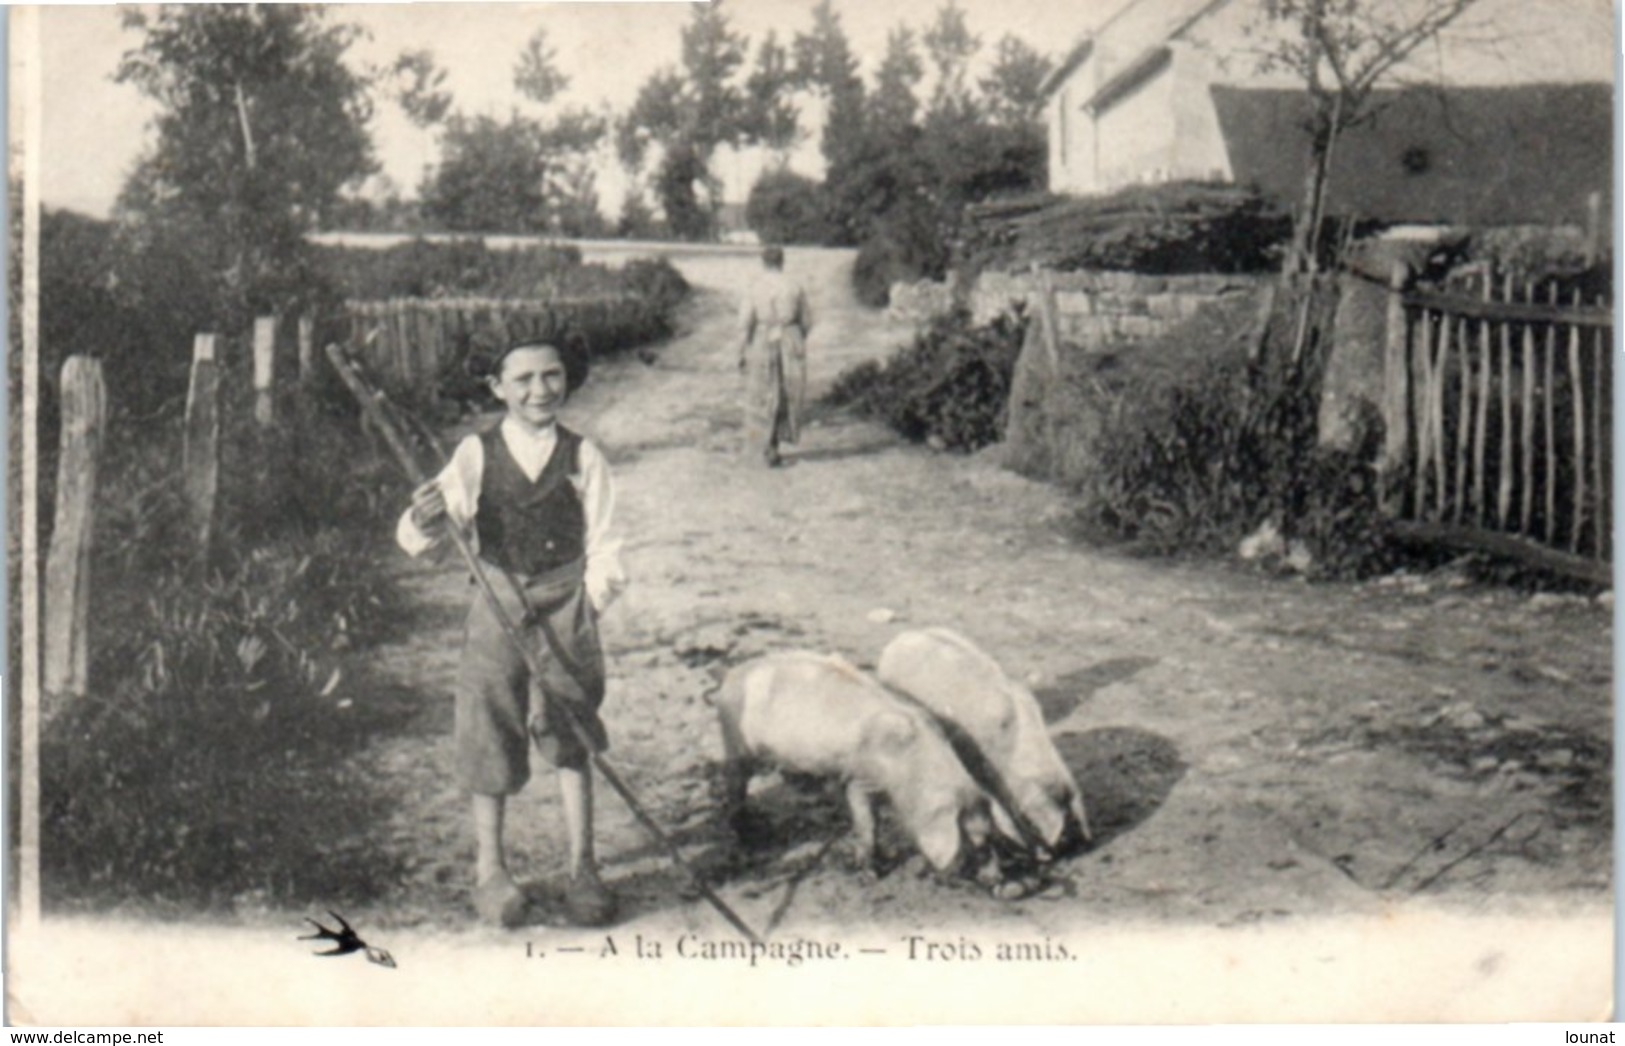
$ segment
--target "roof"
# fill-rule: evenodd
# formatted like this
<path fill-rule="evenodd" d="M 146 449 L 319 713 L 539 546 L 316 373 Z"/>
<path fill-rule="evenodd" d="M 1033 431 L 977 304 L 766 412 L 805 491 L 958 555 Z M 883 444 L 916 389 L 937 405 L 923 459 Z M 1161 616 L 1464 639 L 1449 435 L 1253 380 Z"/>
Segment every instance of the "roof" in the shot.
<path fill-rule="evenodd" d="M 1060 84 L 1088 59 L 1093 49 L 1093 37 L 1082 40 L 1076 44 L 1059 66 L 1042 81 L 1039 90 L 1040 98 L 1046 100 Z"/>
<path fill-rule="evenodd" d="M 1113 76 L 1083 104 L 1083 108 L 1088 111 L 1100 113 L 1166 68 L 1172 59 L 1172 49 L 1167 46 L 1160 46 L 1141 53 L 1136 59 Z"/>
<path fill-rule="evenodd" d="M 1096 40 L 1112 36 L 1114 25 L 1147 11 L 1162 24 L 1152 40 L 1135 53 L 1126 66 L 1112 76 L 1107 84 L 1097 91 L 1092 106 L 1102 108 L 1160 70 L 1168 57 L 1167 45 L 1232 0 L 1126 0 L 1089 35 L 1080 41 L 1062 62 L 1040 85 L 1040 97 L 1046 99 L 1077 69 L 1091 56 Z M 1097 101 L 1109 92 L 1112 96 L 1104 102 Z"/>
<path fill-rule="evenodd" d="M 1601 192 L 1605 207 L 1612 203 L 1613 85 L 1597 83 L 1399 89 L 1374 92 L 1374 118 L 1342 135 L 1334 149 L 1328 212 L 1381 221 L 1475 225 L 1572 224 L 1585 221 L 1587 194 Z M 1234 178 L 1289 206 L 1300 201 L 1309 153 L 1309 99 L 1303 91 L 1216 86 L 1210 88 Z"/>

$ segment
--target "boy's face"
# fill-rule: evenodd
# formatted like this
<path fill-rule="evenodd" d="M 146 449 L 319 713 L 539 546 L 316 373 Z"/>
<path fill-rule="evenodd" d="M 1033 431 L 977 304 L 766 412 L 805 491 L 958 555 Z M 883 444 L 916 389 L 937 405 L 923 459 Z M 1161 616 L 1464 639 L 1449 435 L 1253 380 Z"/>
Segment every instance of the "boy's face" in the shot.
<path fill-rule="evenodd" d="M 509 416 L 530 427 L 541 428 L 553 423 L 567 396 L 568 391 L 566 371 L 557 349 L 541 346 L 516 349 L 505 356 L 499 374 L 488 380 L 494 396 L 506 406 Z"/>

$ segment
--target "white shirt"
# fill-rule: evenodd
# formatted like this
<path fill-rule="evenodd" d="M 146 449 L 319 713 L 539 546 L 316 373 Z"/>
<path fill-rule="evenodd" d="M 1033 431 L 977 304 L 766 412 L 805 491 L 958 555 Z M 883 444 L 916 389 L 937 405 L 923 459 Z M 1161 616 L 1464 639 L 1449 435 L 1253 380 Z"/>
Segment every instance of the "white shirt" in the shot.
<path fill-rule="evenodd" d="M 619 558 L 621 542 L 612 536 L 611 525 L 614 503 L 614 492 L 606 459 L 593 443 L 583 437 L 578 458 L 579 472 L 568 477 L 583 506 L 585 521 L 585 588 L 594 608 L 603 612 L 628 582 Z M 470 524 L 478 506 L 485 464 L 483 443 L 477 434 L 463 439 L 436 480 L 444 497 L 449 520 L 467 534 L 471 545 L 477 549 L 477 534 Z M 510 418 L 504 418 L 497 429 L 518 466 L 533 483 L 539 476 L 557 446 L 556 424 L 532 434 Z M 416 525 L 409 507 L 398 522 L 396 540 L 409 555 L 417 556 L 440 545 Z"/>

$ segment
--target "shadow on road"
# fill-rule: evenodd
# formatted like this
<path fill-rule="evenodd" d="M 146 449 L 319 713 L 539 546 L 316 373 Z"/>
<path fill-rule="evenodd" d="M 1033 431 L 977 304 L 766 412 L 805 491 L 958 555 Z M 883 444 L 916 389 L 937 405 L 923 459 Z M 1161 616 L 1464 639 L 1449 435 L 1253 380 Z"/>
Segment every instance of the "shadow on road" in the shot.
<path fill-rule="evenodd" d="M 1157 811 L 1188 768 L 1174 743 L 1161 735 L 1130 727 L 1113 727 L 1059 736 L 1056 745 L 1061 757 L 1076 778 L 1084 798 L 1094 834 L 1092 848 L 1098 849 L 1143 823 Z"/>
<path fill-rule="evenodd" d="M 1143 657 L 1124 657 L 1111 659 L 1070 672 L 1056 680 L 1053 685 L 1035 689 L 1034 693 L 1039 702 L 1046 723 L 1053 724 L 1066 718 L 1087 698 L 1099 690 L 1132 677 L 1157 663 L 1156 659 Z"/>

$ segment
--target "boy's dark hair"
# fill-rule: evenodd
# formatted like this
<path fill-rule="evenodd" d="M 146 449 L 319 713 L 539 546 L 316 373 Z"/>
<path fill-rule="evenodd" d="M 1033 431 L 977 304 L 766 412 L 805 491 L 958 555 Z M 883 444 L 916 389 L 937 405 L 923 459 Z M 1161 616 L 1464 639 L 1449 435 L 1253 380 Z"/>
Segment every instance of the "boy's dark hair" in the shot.
<path fill-rule="evenodd" d="M 572 394 L 586 382 L 590 368 L 590 353 L 584 338 L 575 333 L 550 339 L 528 338 L 516 338 L 508 340 L 483 353 L 480 372 L 483 377 L 494 378 L 499 376 L 506 359 L 512 353 L 521 349 L 536 348 L 550 348 L 557 352 L 565 370 L 567 393 Z"/>
<path fill-rule="evenodd" d="M 774 244 L 764 248 L 761 253 L 762 262 L 768 267 L 774 269 L 782 269 L 784 262 L 784 252 L 781 246 Z"/>

